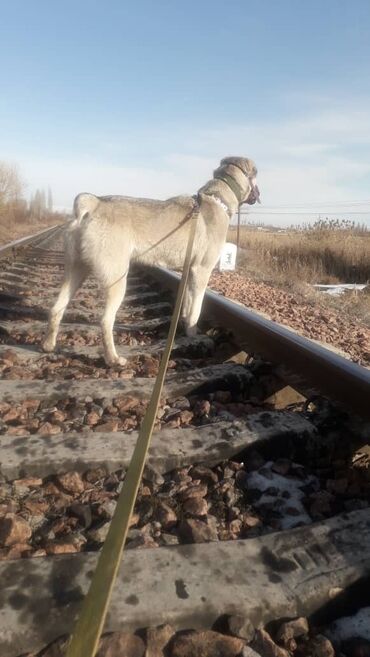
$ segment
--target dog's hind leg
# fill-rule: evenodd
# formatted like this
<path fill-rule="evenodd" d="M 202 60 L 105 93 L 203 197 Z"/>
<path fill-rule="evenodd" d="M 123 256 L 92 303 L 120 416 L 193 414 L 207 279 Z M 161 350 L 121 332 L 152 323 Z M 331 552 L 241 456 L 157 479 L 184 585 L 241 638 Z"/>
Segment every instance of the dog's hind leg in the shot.
<path fill-rule="evenodd" d="M 193 338 L 197 333 L 197 324 L 201 311 L 202 304 L 211 271 L 207 268 L 197 266 L 190 271 L 181 314 L 185 325 L 186 335 Z"/>
<path fill-rule="evenodd" d="M 113 336 L 113 328 L 116 314 L 124 298 L 126 289 L 127 279 L 127 271 L 121 278 L 106 288 L 106 304 L 104 313 L 101 321 L 104 349 L 104 354 L 107 365 L 112 365 L 117 364 L 122 366 L 126 364 L 126 359 L 118 356 L 115 346 Z"/>
<path fill-rule="evenodd" d="M 46 337 L 42 345 L 45 352 L 52 352 L 55 348 L 58 331 L 64 313 L 70 301 L 85 279 L 88 273 L 86 269 L 83 265 L 74 264 L 66 269 L 63 282 L 57 299 L 49 314 L 49 322 Z"/>

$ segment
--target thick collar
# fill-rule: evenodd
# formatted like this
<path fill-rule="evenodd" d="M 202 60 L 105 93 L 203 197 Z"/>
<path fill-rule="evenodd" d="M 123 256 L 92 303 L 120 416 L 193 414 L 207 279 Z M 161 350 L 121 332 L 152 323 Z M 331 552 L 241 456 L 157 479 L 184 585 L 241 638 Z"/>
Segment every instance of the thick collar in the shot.
<path fill-rule="evenodd" d="M 244 199 L 245 194 L 244 194 L 242 189 L 238 182 L 233 179 L 229 174 L 225 173 L 221 173 L 215 172 L 214 175 L 214 179 L 219 179 L 226 183 L 232 191 L 236 197 L 239 205 L 241 205 Z"/>

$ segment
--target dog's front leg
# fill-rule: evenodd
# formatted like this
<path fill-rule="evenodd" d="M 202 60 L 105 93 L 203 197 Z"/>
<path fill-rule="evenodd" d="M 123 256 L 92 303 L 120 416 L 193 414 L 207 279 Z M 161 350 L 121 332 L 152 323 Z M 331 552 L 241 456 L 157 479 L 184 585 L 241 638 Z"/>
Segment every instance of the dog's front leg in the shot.
<path fill-rule="evenodd" d="M 116 314 L 123 300 L 125 294 L 127 281 L 127 273 L 117 281 L 106 288 L 106 304 L 104 314 L 101 321 L 104 349 L 104 355 L 106 363 L 110 366 L 117 364 L 122 366 L 126 364 L 127 360 L 123 357 L 119 357 L 116 350 L 113 337 L 113 328 Z"/>
<path fill-rule="evenodd" d="M 197 323 L 201 312 L 201 308 L 205 292 L 211 272 L 211 270 L 199 266 L 190 270 L 188 284 L 185 293 L 182 314 L 183 321 L 185 325 L 186 335 L 193 338 L 197 333 Z"/>

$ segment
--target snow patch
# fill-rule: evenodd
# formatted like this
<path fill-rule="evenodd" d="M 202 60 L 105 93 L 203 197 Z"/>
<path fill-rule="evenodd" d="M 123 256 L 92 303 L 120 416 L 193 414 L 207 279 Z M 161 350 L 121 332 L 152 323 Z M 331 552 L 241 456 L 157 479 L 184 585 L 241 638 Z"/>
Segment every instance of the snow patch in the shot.
<path fill-rule="evenodd" d="M 250 490 L 257 490 L 262 493 L 261 497 L 252 504 L 257 509 L 263 510 L 264 505 L 271 505 L 274 513 L 276 513 L 280 520 L 282 529 L 289 529 L 304 524 L 311 524 L 312 520 L 306 511 L 301 501 L 306 495 L 305 491 L 301 489 L 311 484 L 315 490 L 319 490 L 319 482 L 316 476 L 311 475 L 303 478 L 292 475 L 283 476 L 272 471 L 273 461 L 269 461 L 261 468 L 248 474 L 247 481 L 247 488 Z M 292 469 L 296 465 L 297 464 L 292 464 Z"/>
<path fill-rule="evenodd" d="M 360 291 L 364 290 L 367 286 L 367 284 L 334 284 L 330 285 L 318 284 L 314 284 L 312 287 L 316 288 L 317 290 L 330 295 L 337 296 L 341 295 L 348 291 Z"/>
<path fill-rule="evenodd" d="M 357 638 L 359 637 L 370 641 L 370 607 L 364 607 L 358 611 L 355 615 L 340 618 L 331 624 L 326 634 L 332 641 L 340 643 L 341 642 L 351 638 Z"/>

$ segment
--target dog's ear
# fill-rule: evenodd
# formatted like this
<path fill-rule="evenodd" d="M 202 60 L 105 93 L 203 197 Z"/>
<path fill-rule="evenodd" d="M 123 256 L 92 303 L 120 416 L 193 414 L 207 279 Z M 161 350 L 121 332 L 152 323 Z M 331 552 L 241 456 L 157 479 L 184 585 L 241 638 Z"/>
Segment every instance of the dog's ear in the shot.
<path fill-rule="evenodd" d="M 233 165 L 237 167 L 242 170 L 244 174 L 248 177 L 255 177 L 257 174 L 257 170 L 256 166 L 253 161 L 247 158 L 240 157 L 234 156 L 230 156 L 222 159 L 220 164 L 223 166 L 229 165 Z"/>

